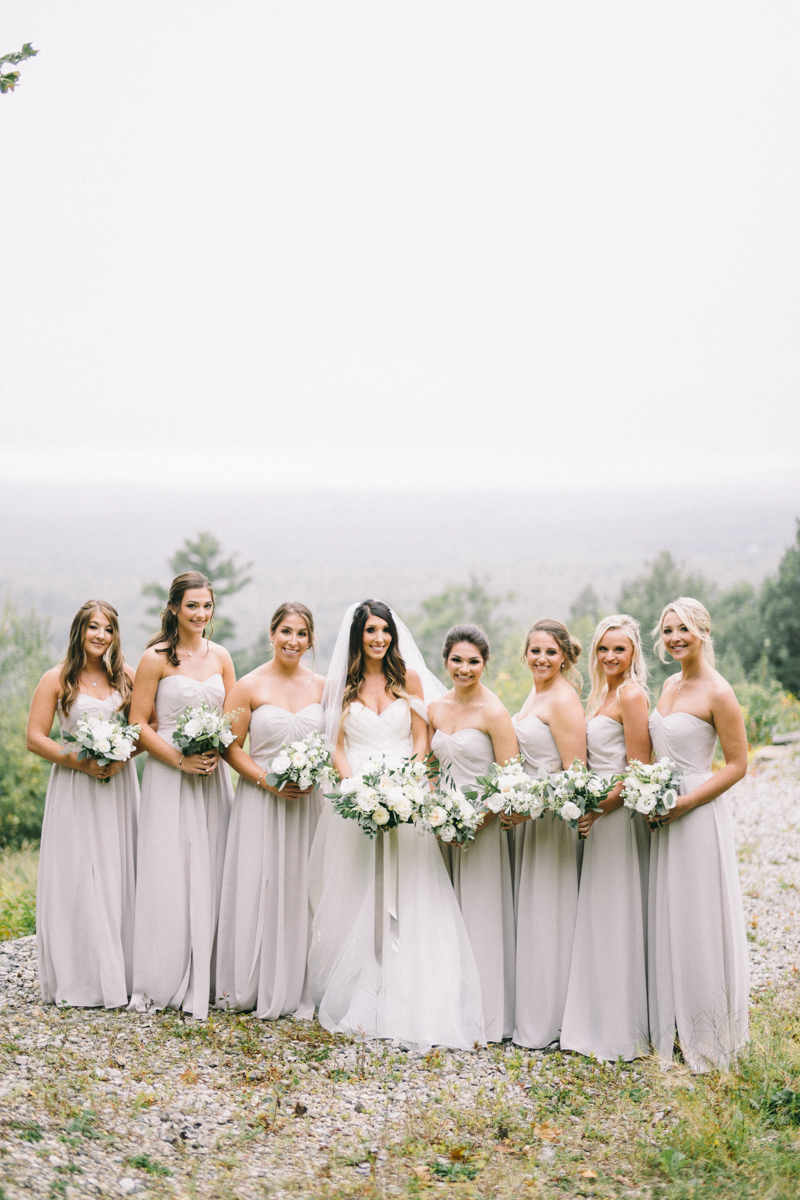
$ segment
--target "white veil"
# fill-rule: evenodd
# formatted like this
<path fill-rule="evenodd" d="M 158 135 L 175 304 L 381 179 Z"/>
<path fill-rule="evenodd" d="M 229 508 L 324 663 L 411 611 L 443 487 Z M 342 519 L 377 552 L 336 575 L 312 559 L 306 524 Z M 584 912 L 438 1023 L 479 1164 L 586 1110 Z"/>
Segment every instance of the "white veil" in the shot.
<path fill-rule="evenodd" d="M 328 671 L 322 699 L 325 715 L 325 739 L 331 747 L 335 747 L 341 719 L 348 664 L 350 631 L 354 614 L 360 603 L 348 607 L 342 620 Z M 398 650 L 407 668 L 417 672 L 421 680 L 425 704 L 414 697 L 410 697 L 411 706 L 427 721 L 426 704 L 445 693 L 447 689 L 427 667 L 410 631 L 394 610 L 390 608 L 398 633 Z"/>

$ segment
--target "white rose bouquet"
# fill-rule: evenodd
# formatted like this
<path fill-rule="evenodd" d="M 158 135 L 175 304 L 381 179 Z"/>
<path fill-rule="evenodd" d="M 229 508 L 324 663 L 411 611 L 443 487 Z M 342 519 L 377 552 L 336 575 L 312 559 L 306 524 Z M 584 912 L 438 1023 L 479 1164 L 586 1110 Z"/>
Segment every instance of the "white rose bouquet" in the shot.
<path fill-rule="evenodd" d="M 224 714 L 204 701 L 197 705 L 187 705 L 178 717 L 177 726 L 173 734 L 173 740 L 185 757 L 216 750 L 222 753 L 236 738 L 230 728 L 235 712 Z"/>
<path fill-rule="evenodd" d="M 522 756 L 518 755 L 508 761 L 505 765 L 493 764 L 489 775 L 478 778 L 479 792 L 466 789 L 468 798 L 479 798 L 481 805 L 495 813 L 527 815 L 534 819 L 542 815 L 547 806 L 549 793 L 549 777 L 539 778 L 532 777 L 525 771 Z"/>
<path fill-rule="evenodd" d="M 338 782 L 338 774 L 333 767 L 330 753 L 322 736 L 316 731 L 303 738 L 288 744 L 284 742 L 278 755 L 272 759 L 265 781 L 271 787 L 281 790 L 288 783 L 295 784 L 302 791 L 315 790 L 320 787 L 333 786 Z"/>
<path fill-rule="evenodd" d="M 624 776 L 624 785 L 622 795 L 624 806 L 629 809 L 632 817 L 636 811 L 645 816 L 649 820 L 655 822 L 664 817 L 675 807 L 678 796 L 678 787 L 684 771 L 669 757 L 663 757 L 653 764 L 644 764 L 637 760 L 632 760 L 629 765 L 628 773 Z"/>
<path fill-rule="evenodd" d="M 79 720 L 74 733 L 63 733 L 63 741 L 67 744 L 62 752 L 69 753 L 72 746 L 78 746 L 78 761 L 94 757 L 102 767 L 115 762 L 124 762 L 130 759 L 142 728 L 138 725 L 127 725 L 122 714 L 117 713 L 108 718 L 97 716 L 86 715 Z M 100 782 L 109 782 L 106 778 Z"/>
<path fill-rule="evenodd" d="M 402 823 L 411 823 L 420 813 L 429 793 L 427 782 L 428 767 L 423 763 L 388 755 L 383 755 L 368 762 L 356 776 L 341 780 L 335 791 L 327 795 L 337 813 L 344 818 L 357 820 L 363 830 L 371 839 L 379 831 L 392 829 Z"/>
<path fill-rule="evenodd" d="M 609 779 L 596 775 L 576 757 L 568 769 L 552 774 L 549 779 L 551 793 L 548 799 L 548 807 L 561 819 L 567 822 L 572 828 L 576 828 L 579 819 L 587 812 L 602 811 L 600 805 L 624 777 L 618 774 Z"/>
<path fill-rule="evenodd" d="M 470 842 L 474 840 L 477 829 L 483 818 L 484 810 L 473 803 L 477 795 L 474 791 L 459 789 L 446 774 L 440 780 L 439 786 L 428 794 L 421 806 L 420 821 L 421 827 L 432 832 L 443 842 L 458 844 L 466 851 Z"/>

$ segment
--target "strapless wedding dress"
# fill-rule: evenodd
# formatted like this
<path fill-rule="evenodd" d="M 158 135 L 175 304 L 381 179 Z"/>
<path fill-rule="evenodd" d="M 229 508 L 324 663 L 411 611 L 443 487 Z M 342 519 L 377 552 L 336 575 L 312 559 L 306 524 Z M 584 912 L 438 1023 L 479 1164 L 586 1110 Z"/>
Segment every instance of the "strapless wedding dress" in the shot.
<path fill-rule="evenodd" d="M 647 870 L 640 870 L 640 863 L 649 849 L 649 832 L 642 818 L 622 806 L 596 820 L 584 844 L 577 914 L 567 997 L 560 1041 L 561 1047 L 606 1060 L 630 1060 L 649 1051 L 646 963 L 646 908 Z M 623 725 L 612 718 L 600 714 L 587 722 L 588 767 L 607 779 L 628 769 Z"/>
<path fill-rule="evenodd" d="M 578 896 L 579 864 L 576 832 L 554 815 L 549 813 L 540 818 L 517 825 L 515 831 L 515 902 L 517 935 L 515 1028 L 513 1041 L 525 1047 L 542 1048 L 558 1040 L 561 1031 L 569 978 Z M 562 766 L 557 746 L 548 725 L 535 715 L 513 718 L 520 750 L 528 773 L 538 777 L 540 770 L 559 771 Z"/>
<path fill-rule="evenodd" d="M 664 1057 L 672 1058 L 676 1030 L 687 1065 L 695 1072 L 727 1067 L 748 1038 L 749 967 L 747 942 L 731 814 L 726 793 L 651 834 L 648 947 L 650 1028 L 653 1045 Z M 679 790 L 684 796 L 711 777 L 711 767 L 717 736 L 715 728 L 696 716 L 682 712 L 662 716 L 657 710 L 650 718 L 651 739 L 657 757 L 669 756 L 686 771 Z"/>
<path fill-rule="evenodd" d="M 186 773 L 149 756 L 143 775 L 140 812 L 131 1009 L 172 1007 L 185 1009 L 198 1018 L 205 1018 L 214 989 L 214 949 L 227 831 L 233 793 L 227 764 L 221 761 L 210 777 Z M 221 711 L 225 696 L 222 676 L 217 674 L 202 682 L 180 675 L 165 676 L 159 683 L 156 698 L 159 736 L 174 749 L 172 736 L 183 708 L 204 701 Z"/>
<path fill-rule="evenodd" d="M 485 1040 L 480 979 L 464 922 L 435 837 L 406 824 L 371 840 L 354 821 L 341 818 L 325 803 L 313 846 L 310 867 L 310 888 L 313 917 L 308 970 L 309 986 L 324 1028 L 358 1037 L 397 1039 L 410 1048 L 425 1050 L 436 1044 L 464 1048 Z M 383 752 L 407 756 L 412 752 L 410 708 L 402 697 L 378 715 L 358 702 L 351 704 L 343 720 L 345 753 L 354 774 L 372 757 Z"/>
<path fill-rule="evenodd" d="M 308 857 L 319 814 L 320 793 L 290 801 L 239 777 L 228 834 L 217 940 L 217 1006 L 256 1011 L 258 1018 L 273 1019 L 292 1013 L 297 1018 L 313 1018 L 314 1006 L 304 989 L 309 932 L 308 893 Z M 268 703 L 252 711 L 249 730 L 249 756 L 265 771 L 284 744 L 323 730 L 323 709 L 320 703 L 308 705 L 295 714 Z"/>
<path fill-rule="evenodd" d="M 512 1036 L 514 1026 L 515 942 L 511 860 L 508 835 L 502 830 L 499 818 L 495 817 L 464 850 L 459 846 L 440 843 L 443 858 L 448 867 L 481 978 L 486 1038 L 489 1042 Z M 475 728 L 466 728 L 449 735 L 438 729 L 432 738 L 432 751 L 444 772 L 448 773 L 457 787 L 474 786 L 477 777 L 487 775 L 495 759 L 492 740 L 486 733 Z"/>
<path fill-rule="evenodd" d="M 137 827 L 139 790 L 135 766 L 131 760 L 107 783 L 81 772 L 58 764 L 52 767 L 45 803 L 38 874 L 36 919 L 39 982 L 44 1003 L 113 1008 L 126 1005 L 131 992 Z M 74 732 L 79 720 L 87 716 L 111 717 L 121 705 L 121 695 L 116 691 L 104 700 L 80 693 L 66 717 L 59 704 L 57 712 L 62 732 Z"/>

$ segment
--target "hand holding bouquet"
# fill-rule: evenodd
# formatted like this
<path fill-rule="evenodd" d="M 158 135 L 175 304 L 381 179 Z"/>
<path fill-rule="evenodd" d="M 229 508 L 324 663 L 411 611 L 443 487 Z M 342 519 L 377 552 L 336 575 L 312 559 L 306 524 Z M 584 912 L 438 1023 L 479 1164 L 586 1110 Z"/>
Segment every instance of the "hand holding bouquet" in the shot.
<path fill-rule="evenodd" d="M 572 828 L 576 828 L 581 817 L 588 812 L 602 812 L 601 803 L 614 789 L 624 776 L 618 775 L 607 779 L 592 772 L 581 760 L 576 758 L 568 769 L 552 774 L 549 779 L 550 791 L 548 806 L 559 818 L 567 822 Z M 584 838 L 579 830 L 579 838 Z"/>
<path fill-rule="evenodd" d="M 624 806 L 630 810 L 632 818 L 636 811 L 644 816 L 655 825 L 668 816 L 677 803 L 679 782 L 684 772 L 675 762 L 667 757 L 663 757 L 654 764 L 644 764 L 637 760 L 631 760 L 627 774 L 624 777 L 624 785 L 622 795 Z"/>
<path fill-rule="evenodd" d="M 495 813 L 502 813 L 504 817 L 521 816 L 537 819 L 547 807 L 549 778 L 534 778 L 525 771 L 522 756 L 518 754 L 504 765 L 492 764 L 491 773 L 476 780 L 481 792 L 475 792 L 482 806 Z M 473 793 L 467 788 L 467 795 L 472 798 Z"/>
<path fill-rule="evenodd" d="M 431 830 L 442 842 L 459 844 L 466 852 L 469 843 L 474 840 L 477 829 L 483 819 L 484 811 L 473 804 L 476 793 L 459 789 L 448 776 L 443 776 L 437 788 L 429 793 L 421 806 L 420 823 L 422 827 Z"/>
<path fill-rule="evenodd" d="M 184 761 L 200 755 L 208 756 L 204 762 L 188 764 L 189 773 L 207 775 L 216 768 L 219 754 L 236 739 L 230 727 L 236 713 L 232 712 L 224 714 L 203 700 L 199 705 L 187 705 L 179 716 L 172 739 L 181 751 L 181 769 Z"/>
<path fill-rule="evenodd" d="M 278 755 L 272 759 L 269 770 L 265 776 L 265 784 L 281 792 L 287 784 L 294 785 L 298 791 L 303 793 L 327 786 L 334 786 L 338 781 L 338 774 L 333 767 L 330 753 L 322 736 L 315 731 L 303 738 L 282 746 Z"/>
<path fill-rule="evenodd" d="M 100 768 L 108 767 L 115 763 L 122 763 L 130 759 L 141 730 L 140 725 L 128 725 L 121 714 L 117 713 L 110 717 L 86 715 L 79 720 L 74 733 L 63 733 L 63 741 L 67 744 L 62 753 L 69 753 L 72 746 L 78 747 L 77 757 L 79 762 L 88 759 L 94 759 Z M 108 782 L 109 776 L 99 775 L 101 782 Z"/>
<path fill-rule="evenodd" d="M 372 838 L 379 831 L 392 829 L 402 823 L 410 823 L 419 815 L 429 793 L 427 782 L 428 769 L 424 763 L 389 755 L 383 755 L 368 762 L 357 775 L 341 780 L 335 791 L 327 795 L 337 813 L 344 818 L 357 820 L 363 832 Z"/>

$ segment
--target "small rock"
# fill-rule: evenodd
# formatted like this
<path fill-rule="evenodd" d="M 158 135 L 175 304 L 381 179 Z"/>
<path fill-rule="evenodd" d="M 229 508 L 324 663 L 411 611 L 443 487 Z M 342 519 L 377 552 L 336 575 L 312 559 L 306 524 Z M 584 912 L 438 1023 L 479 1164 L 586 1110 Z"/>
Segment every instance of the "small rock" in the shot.
<path fill-rule="evenodd" d="M 141 1190 L 142 1184 L 138 1181 L 128 1177 L 124 1177 L 119 1180 L 119 1188 L 123 1195 L 131 1195 Z"/>

